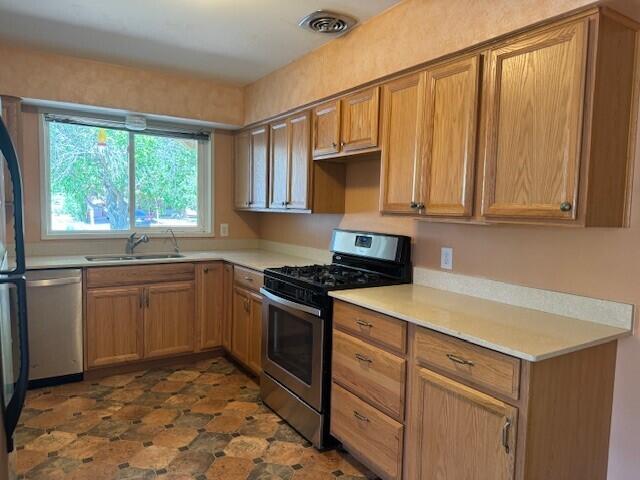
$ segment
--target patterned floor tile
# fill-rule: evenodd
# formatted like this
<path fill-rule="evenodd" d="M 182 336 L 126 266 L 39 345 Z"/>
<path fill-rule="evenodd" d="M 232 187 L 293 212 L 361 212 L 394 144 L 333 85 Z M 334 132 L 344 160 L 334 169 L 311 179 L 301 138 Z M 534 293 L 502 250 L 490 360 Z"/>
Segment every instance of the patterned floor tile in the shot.
<path fill-rule="evenodd" d="M 15 437 L 18 473 L 27 480 L 153 480 L 267 480 L 362 480 L 376 478 L 344 451 L 318 452 L 260 401 L 258 384 L 239 370 L 228 359 L 216 358 L 194 363 L 112 376 L 96 381 L 87 381 L 30 391 Z"/>

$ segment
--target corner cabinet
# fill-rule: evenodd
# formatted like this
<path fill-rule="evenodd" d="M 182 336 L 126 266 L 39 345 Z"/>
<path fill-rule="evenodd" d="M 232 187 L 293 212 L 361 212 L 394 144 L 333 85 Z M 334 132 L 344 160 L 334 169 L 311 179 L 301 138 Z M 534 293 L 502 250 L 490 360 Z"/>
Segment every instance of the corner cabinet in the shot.
<path fill-rule="evenodd" d="M 267 208 L 268 172 L 268 130 L 266 125 L 246 131 L 240 132 L 235 136 L 234 189 L 234 207 L 241 210 L 262 209 Z"/>
<path fill-rule="evenodd" d="M 214 348 L 223 345 L 223 331 L 226 326 L 225 316 L 226 312 L 224 285 L 224 270 L 226 266 L 221 261 L 196 264 L 196 281 L 197 293 L 196 297 L 198 325 L 198 335 L 197 350 L 204 350 Z"/>
<path fill-rule="evenodd" d="M 312 145 L 313 159 L 319 159 L 328 158 L 366 152 L 378 149 L 380 86 L 375 86 L 322 104 L 312 109 L 313 141 Z"/>

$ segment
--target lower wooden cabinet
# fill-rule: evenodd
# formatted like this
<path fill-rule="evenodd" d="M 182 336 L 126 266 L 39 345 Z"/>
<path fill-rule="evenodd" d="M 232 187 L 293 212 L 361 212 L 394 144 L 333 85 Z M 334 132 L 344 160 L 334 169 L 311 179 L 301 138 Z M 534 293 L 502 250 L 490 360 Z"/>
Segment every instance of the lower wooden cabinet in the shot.
<path fill-rule="evenodd" d="M 355 456 L 383 479 L 426 480 L 538 480 L 542 479 L 603 480 L 607 479 L 607 462 L 617 345 L 615 341 L 535 362 L 516 358 L 411 324 L 407 325 L 408 353 L 406 357 L 371 335 L 369 331 L 400 320 L 363 310 L 336 300 L 333 310 L 339 314 L 333 330 L 331 432 Z M 406 359 L 407 376 L 404 415 L 399 416 L 393 407 L 405 390 L 404 375 L 398 373 L 397 366 Z M 351 320 L 355 316 L 370 325 L 364 332 L 355 329 Z M 390 404 L 384 399 L 396 399 Z"/>
<path fill-rule="evenodd" d="M 364 460 L 380 475 L 385 479 L 400 479 L 401 475 L 403 434 L 404 430 L 403 425 L 384 414 L 363 401 L 355 395 L 338 385 L 334 383 L 331 392 L 332 396 L 331 425 L 331 433 L 339 439 L 349 451 L 359 458 Z"/>
<path fill-rule="evenodd" d="M 411 418 L 407 440 L 408 478 L 419 480 L 429 480 L 439 478 L 509 480 L 514 479 L 516 441 L 517 409 L 497 399 L 423 368 L 415 368 L 412 379 Z"/>
<path fill-rule="evenodd" d="M 231 348 L 231 338 L 233 314 L 233 292 L 234 272 L 234 268 L 232 264 L 225 263 L 223 267 L 223 299 L 224 309 L 221 328 L 221 343 L 224 348 L 229 351 Z"/>
<path fill-rule="evenodd" d="M 88 290 L 86 298 L 86 336 L 87 368 L 98 367 L 143 359 L 143 347 L 144 289 L 139 287 L 117 287 Z"/>
<path fill-rule="evenodd" d="M 194 281 L 189 282 L 176 282 L 150 286 L 146 288 L 146 299 L 144 317 L 144 349 L 146 358 L 170 355 L 194 351 L 195 286 Z"/>
<path fill-rule="evenodd" d="M 224 267 L 222 262 L 208 262 L 199 264 L 196 266 L 196 276 L 197 298 L 196 300 L 199 332 L 198 336 L 197 345 L 198 349 L 201 350 L 219 347 L 223 342 L 222 336 L 226 310 L 224 295 Z"/>
<path fill-rule="evenodd" d="M 249 322 L 249 337 L 248 360 L 248 367 L 258 375 L 262 372 L 261 362 L 262 342 L 262 299 L 260 295 L 253 292 L 249 292 L 250 313 Z"/>
<path fill-rule="evenodd" d="M 230 353 L 238 360 L 257 374 L 261 373 L 261 342 L 262 337 L 261 333 L 262 315 L 262 300 L 260 295 L 254 292 L 239 287 L 235 287 L 233 293 L 233 321 Z"/>
<path fill-rule="evenodd" d="M 235 287 L 233 293 L 233 319 L 231 339 L 231 348 L 230 353 L 238 360 L 247 365 L 249 356 L 249 344 L 248 340 L 249 336 L 250 307 L 249 292 L 241 288 Z"/>

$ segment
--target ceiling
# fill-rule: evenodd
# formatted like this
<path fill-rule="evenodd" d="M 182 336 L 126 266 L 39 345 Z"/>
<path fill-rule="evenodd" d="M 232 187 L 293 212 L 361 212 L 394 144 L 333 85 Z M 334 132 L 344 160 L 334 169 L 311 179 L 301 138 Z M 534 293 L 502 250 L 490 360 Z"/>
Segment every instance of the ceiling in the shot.
<path fill-rule="evenodd" d="M 354 16 L 361 22 L 399 2 L 400 0 L 100 0 L 0 0 L 0 38 L 28 45 L 46 48 L 65 53 L 120 63 L 165 68 L 193 73 L 241 85 L 249 83 L 311 51 L 335 37 L 301 30 L 297 24 L 302 17 L 320 8 L 331 9 Z"/>

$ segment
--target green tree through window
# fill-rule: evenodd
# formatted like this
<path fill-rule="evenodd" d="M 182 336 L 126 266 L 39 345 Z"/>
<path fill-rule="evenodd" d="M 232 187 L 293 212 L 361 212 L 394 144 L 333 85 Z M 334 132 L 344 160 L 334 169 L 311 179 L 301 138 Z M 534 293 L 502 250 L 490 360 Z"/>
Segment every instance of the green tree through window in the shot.
<path fill-rule="evenodd" d="M 51 231 L 122 231 L 143 227 L 198 227 L 198 140 L 134 133 L 127 131 L 49 121 L 49 174 Z M 134 199 L 130 198 L 130 183 L 134 180 Z M 131 162 L 134 162 L 134 178 L 130 179 Z"/>

